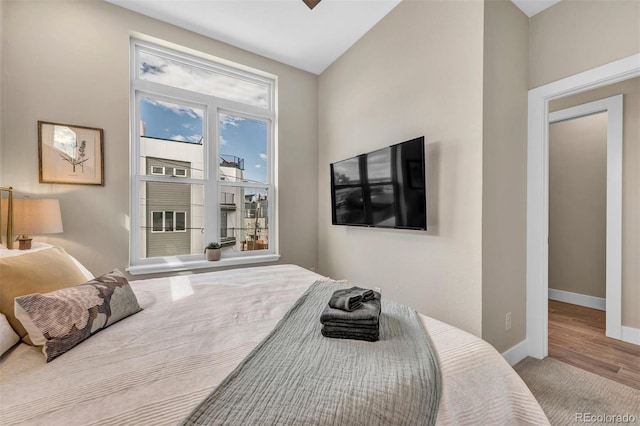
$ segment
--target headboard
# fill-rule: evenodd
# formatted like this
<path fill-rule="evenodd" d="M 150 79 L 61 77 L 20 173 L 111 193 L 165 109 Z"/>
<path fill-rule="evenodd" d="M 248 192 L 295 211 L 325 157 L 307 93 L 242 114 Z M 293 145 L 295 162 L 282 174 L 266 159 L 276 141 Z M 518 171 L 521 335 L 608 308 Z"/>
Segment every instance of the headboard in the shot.
<path fill-rule="evenodd" d="M 6 187 L 0 187 L 0 232 L 6 228 L 6 246 L 9 250 L 13 248 L 13 191 L 12 187 L 4 188 Z M 2 235 L 0 235 L 0 243 L 2 243 Z M 5 199 L 4 195 L 5 191 L 7 194 Z"/>

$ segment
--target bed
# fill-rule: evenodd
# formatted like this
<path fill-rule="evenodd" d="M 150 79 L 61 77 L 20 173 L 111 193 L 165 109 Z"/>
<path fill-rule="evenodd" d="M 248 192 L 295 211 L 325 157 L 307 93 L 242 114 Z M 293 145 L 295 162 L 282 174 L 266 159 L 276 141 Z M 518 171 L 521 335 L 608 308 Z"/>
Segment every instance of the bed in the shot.
<path fill-rule="evenodd" d="M 270 332 L 299 297 L 311 286 L 330 279 L 295 265 L 275 265 L 134 281 L 130 285 L 142 310 L 102 330 L 50 362 L 45 362 L 41 349 L 21 342 L 10 349 L 0 359 L 0 424 L 131 425 L 173 425 L 178 423 L 212 392 Z M 548 424 L 545 415 L 525 384 L 494 348 L 479 338 L 425 315 L 419 315 L 420 319 L 433 343 L 442 376 L 442 389 L 436 424 Z M 0 255 L 9 256 L 12 251 L 0 249 Z M 47 246 L 41 245 L 34 250 L 46 250 Z"/>

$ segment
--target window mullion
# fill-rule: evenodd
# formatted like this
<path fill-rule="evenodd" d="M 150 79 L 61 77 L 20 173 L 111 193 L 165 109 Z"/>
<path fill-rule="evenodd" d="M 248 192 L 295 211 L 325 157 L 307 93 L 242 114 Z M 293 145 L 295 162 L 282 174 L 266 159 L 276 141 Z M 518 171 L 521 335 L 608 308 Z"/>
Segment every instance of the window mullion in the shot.
<path fill-rule="evenodd" d="M 205 137 L 206 144 L 205 149 L 207 159 L 205 169 L 206 182 L 205 187 L 205 218 L 204 222 L 205 246 L 208 242 L 219 241 L 219 231 L 217 228 L 220 213 L 219 208 L 219 193 L 217 181 L 217 177 L 219 174 L 219 149 L 218 145 L 219 135 L 219 131 L 217 119 L 217 99 L 211 97 L 208 104 Z"/>

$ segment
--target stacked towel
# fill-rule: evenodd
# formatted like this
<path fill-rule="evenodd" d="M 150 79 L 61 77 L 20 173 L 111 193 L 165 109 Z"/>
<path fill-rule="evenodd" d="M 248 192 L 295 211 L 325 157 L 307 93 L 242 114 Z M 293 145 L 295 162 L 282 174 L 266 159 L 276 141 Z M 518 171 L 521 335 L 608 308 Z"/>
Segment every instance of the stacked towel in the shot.
<path fill-rule="evenodd" d="M 328 304 L 330 307 L 350 312 L 361 307 L 362 303 L 374 299 L 374 291 L 369 289 L 364 289 L 354 286 L 353 288 L 336 290 L 333 294 Z"/>
<path fill-rule="evenodd" d="M 321 332 L 326 337 L 372 341 L 377 341 L 379 337 L 379 321 L 381 309 L 381 294 L 372 290 L 353 287 L 349 289 L 336 290 L 321 315 L 320 320 L 323 325 Z"/>

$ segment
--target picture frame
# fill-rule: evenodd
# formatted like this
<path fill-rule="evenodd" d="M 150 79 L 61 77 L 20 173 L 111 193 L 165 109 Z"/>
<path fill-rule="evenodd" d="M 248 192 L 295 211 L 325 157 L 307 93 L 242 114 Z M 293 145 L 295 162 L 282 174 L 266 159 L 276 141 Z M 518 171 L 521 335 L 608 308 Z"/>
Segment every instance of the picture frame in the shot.
<path fill-rule="evenodd" d="M 42 121 L 38 121 L 39 183 L 65 184 L 104 185 L 104 162 L 103 149 L 104 142 L 103 129 L 83 126 Z"/>

